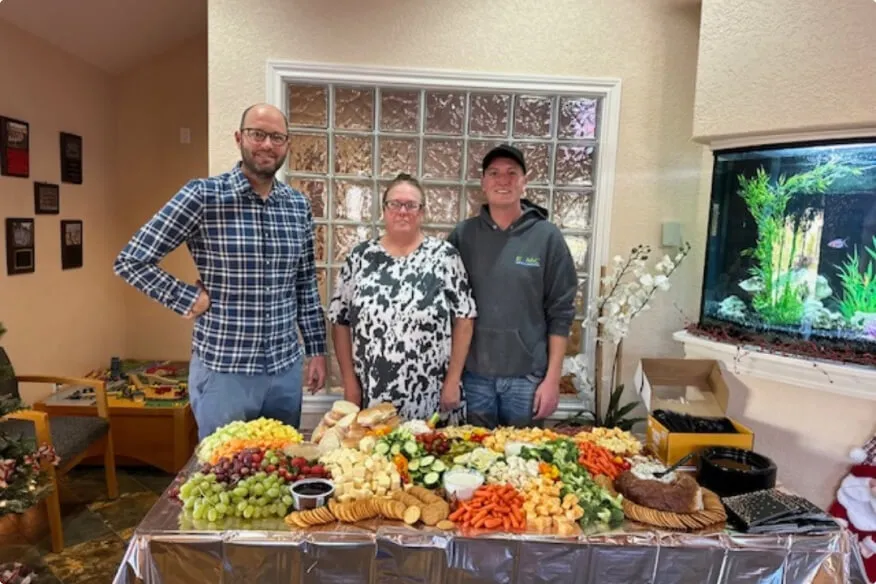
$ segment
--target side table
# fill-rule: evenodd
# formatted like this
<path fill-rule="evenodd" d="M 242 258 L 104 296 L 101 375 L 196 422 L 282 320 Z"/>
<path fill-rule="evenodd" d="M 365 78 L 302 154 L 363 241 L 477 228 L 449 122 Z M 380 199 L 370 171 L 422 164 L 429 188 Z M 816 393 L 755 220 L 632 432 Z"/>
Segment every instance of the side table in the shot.
<path fill-rule="evenodd" d="M 162 407 L 158 406 L 147 406 L 143 403 L 109 395 L 108 400 L 110 425 L 112 430 L 116 460 L 118 464 L 148 464 L 169 473 L 177 473 L 186 463 L 193 453 L 198 442 L 197 427 L 189 404 Z M 93 415 L 94 407 L 40 402 L 34 404 L 33 409 L 45 412 L 50 416 Z M 102 452 L 87 452 L 85 461 L 102 462 Z"/>

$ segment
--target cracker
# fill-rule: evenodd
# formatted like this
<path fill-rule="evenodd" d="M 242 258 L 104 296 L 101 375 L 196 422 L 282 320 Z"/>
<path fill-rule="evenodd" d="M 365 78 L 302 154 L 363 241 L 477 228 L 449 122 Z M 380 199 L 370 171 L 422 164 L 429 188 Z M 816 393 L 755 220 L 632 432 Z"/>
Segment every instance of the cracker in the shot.
<path fill-rule="evenodd" d="M 414 486 L 407 490 L 412 495 L 428 505 L 439 502 L 443 502 L 444 500 L 433 492 L 423 487 L 418 486 Z"/>
<path fill-rule="evenodd" d="M 394 499 L 403 503 L 408 506 L 422 506 L 423 502 L 416 497 L 408 493 L 399 490 L 392 493 Z"/>
<path fill-rule="evenodd" d="M 421 508 L 418 506 L 409 506 L 404 510 L 401 518 L 406 524 L 411 525 L 415 524 L 419 520 L 421 516 Z"/>

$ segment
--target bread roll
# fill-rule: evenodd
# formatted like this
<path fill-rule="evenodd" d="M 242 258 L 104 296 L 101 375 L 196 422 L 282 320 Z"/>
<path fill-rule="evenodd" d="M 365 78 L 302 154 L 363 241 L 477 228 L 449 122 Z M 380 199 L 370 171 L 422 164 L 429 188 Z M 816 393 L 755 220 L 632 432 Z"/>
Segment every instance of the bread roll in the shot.
<path fill-rule="evenodd" d="M 347 415 L 340 419 L 337 423 L 337 427 L 345 430 L 349 428 L 355 422 L 357 414 L 353 413 Z"/>
<path fill-rule="evenodd" d="M 319 442 L 319 446 L 326 451 L 334 450 L 341 447 L 344 438 L 340 431 L 336 428 L 329 428 L 324 434 Z"/>
<path fill-rule="evenodd" d="M 352 414 L 357 414 L 361 409 L 353 403 L 345 400 L 336 400 L 333 405 L 330 411 L 339 419 Z"/>
<path fill-rule="evenodd" d="M 314 430 L 311 436 L 311 442 L 315 443 L 319 443 L 330 426 L 326 423 L 323 419 L 317 426 Z"/>
<path fill-rule="evenodd" d="M 357 440 L 361 440 L 367 433 L 367 429 L 359 424 L 354 422 L 347 430 L 346 436 Z"/>
<path fill-rule="evenodd" d="M 342 440 L 341 444 L 344 448 L 357 449 L 359 448 L 360 439 L 354 437 L 348 436 Z"/>
<path fill-rule="evenodd" d="M 357 420 L 358 424 L 367 427 L 372 427 L 380 423 L 380 420 L 383 419 L 383 414 L 375 408 L 368 408 L 358 413 Z"/>
<path fill-rule="evenodd" d="M 391 403 L 383 402 L 374 406 L 361 411 L 358 415 L 357 420 L 359 424 L 371 428 L 382 423 L 396 415 L 396 409 Z"/>
<path fill-rule="evenodd" d="M 373 408 L 383 413 L 387 419 L 397 413 L 395 406 L 391 403 L 387 402 L 382 402 Z"/>

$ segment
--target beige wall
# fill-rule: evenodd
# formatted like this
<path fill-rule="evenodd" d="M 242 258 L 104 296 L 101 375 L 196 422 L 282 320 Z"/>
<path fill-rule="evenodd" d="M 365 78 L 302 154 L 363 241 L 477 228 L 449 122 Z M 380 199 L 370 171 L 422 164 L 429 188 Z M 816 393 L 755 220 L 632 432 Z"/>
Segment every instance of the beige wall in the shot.
<path fill-rule="evenodd" d="M 714 140 L 733 140 L 749 144 L 786 135 L 826 132 L 851 133 L 876 127 L 874 59 L 876 55 L 876 4 L 870 1 L 802 2 L 790 0 L 703 0 L 694 118 L 694 137 L 707 145 Z M 749 376 L 741 376 L 751 389 L 739 412 L 756 432 L 756 449 L 776 458 L 782 481 L 820 505 L 828 505 L 849 464 L 848 452 L 873 435 L 876 403 L 782 384 Z M 709 199 L 710 164 L 704 168 L 701 206 Z"/>
<path fill-rule="evenodd" d="M 207 142 L 207 35 L 202 35 L 123 74 L 115 83 L 117 110 L 115 132 L 118 149 L 117 181 L 120 197 L 125 203 L 116 225 L 122 247 L 139 227 L 146 221 L 191 178 L 205 176 L 208 171 Z M 136 358 L 188 359 L 191 351 L 191 323 L 126 284 L 123 293 L 127 327 L 126 355 Z M 193 282 L 198 276 L 187 248 L 183 246 L 168 256 L 161 266 L 178 277 Z M 190 128 L 191 144 L 180 144 L 180 128 Z"/>
<path fill-rule="evenodd" d="M 764 135 L 867 127 L 876 128 L 876 74 L 876 3 L 866 0 L 835 0 L 831 2 L 802 2 L 794 0 L 703 0 L 694 132 L 698 139 L 724 138 L 755 134 Z"/>
<path fill-rule="evenodd" d="M 105 74 L 0 21 L 0 80 L 0 114 L 30 122 L 30 179 L 0 176 L 0 217 L 35 217 L 36 273 L 7 276 L 4 250 L 0 272 L 0 319 L 9 331 L 2 341 L 18 373 L 34 373 L 80 375 L 105 362 L 124 344 L 126 322 L 120 289 L 109 267 L 119 244 L 111 215 L 121 209 L 109 178 L 113 168 L 113 104 L 111 79 Z M 60 183 L 59 131 L 75 133 L 83 137 L 83 185 L 73 185 Z M 63 218 L 83 220 L 84 268 L 61 271 L 60 222 Z M 33 181 L 60 184 L 60 215 L 34 215 Z M 32 400 L 48 391 L 49 387 L 22 387 L 23 398 Z"/>
<path fill-rule="evenodd" d="M 848 456 L 851 449 L 862 445 L 876 432 L 876 401 L 866 401 L 845 396 L 821 392 L 756 378 L 750 375 L 739 375 L 741 379 L 750 389 L 742 411 L 742 418 L 755 432 L 755 449 L 773 458 L 779 469 L 779 480 L 817 504 L 827 507 L 833 499 L 839 482 L 848 471 L 850 463 Z"/>
<path fill-rule="evenodd" d="M 60 185 L 61 215 L 35 215 L 37 264 L 35 274 L 6 277 L 5 251 L 0 268 L 0 321 L 10 330 L 2 341 L 19 373 L 81 375 L 98 366 L 108 366 L 112 355 L 142 358 L 187 358 L 190 353 L 190 324 L 151 301 L 113 275 L 112 262 L 130 235 L 190 178 L 207 174 L 207 75 L 206 34 L 192 40 L 118 77 L 110 76 L 9 25 L 0 23 L 0 52 L 19 56 L 0 61 L 0 78 L 17 80 L 0 90 L 0 114 L 31 122 L 31 178 L 0 177 L 0 217 L 34 217 L 32 181 L 60 182 L 58 132 L 64 130 L 84 136 L 84 185 Z M 61 271 L 59 220 L 69 218 L 84 220 L 84 268 Z M 193 280 L 196 275 L 186 250 L 177 250 L 162 264 L 179 276 Z M 31 402 L 43 397 L 51 388 L 31 385 L 22 388 L 23 397 Z M 191 144 L 179 144 L 181 127 L 191 128 Z"/>
<path fill-rule="evenodd" d="M 275 59 L 369 66 L 400 67 L 508 74 L 622 78 L 621 128 L 610 239 L 612 254 L 624 253 L 638 243 L 659 244 L 661 220 L 679 220 L 694 243 L 694 259 L 681 269 L 673 301 L 663 298 L 637 322 L 626 349 L 629 368 L 640 354 L 658 355 L 678 352 L 668 335 L 682 326 L 681 311 L 694 319 L 698 301 L 704 214 L 698 207 L 702 148 L 690 142 L 697 50 L 699 11 L 694 2 L 675 0 L 615 0 L 601 3 L 564 0 L 543 1 L 535 11 L 531 2 L 494 0 L 425 2 L 336 0 L 332 2 L 274 0 L 254 3 L 244 11 L 236 0 L 213 0 L 209 5 L 210 171 L 224 172 L 238 159 L 232 136 L 243 108 L 265 99 L 265 61 Z"/>

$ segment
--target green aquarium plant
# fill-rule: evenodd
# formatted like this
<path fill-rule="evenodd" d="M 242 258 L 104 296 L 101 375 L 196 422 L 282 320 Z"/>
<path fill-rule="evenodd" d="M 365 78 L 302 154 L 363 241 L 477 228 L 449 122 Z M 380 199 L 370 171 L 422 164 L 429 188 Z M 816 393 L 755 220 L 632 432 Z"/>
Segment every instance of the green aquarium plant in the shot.
<path fill-rule="evenodd" d="M 799 213 L 793 214 L 788 211 L 789 203 L 796 197 L 826 194 L 833 181 L 843 176 L 860 172 L 834 160 L 817 165 L 810 171 L 789 176 L 782 175 L 774 182 L 762 166 L 751 179 L 740 174 L 738 195 L 743 199 L 755 221 L 758 233 L 756 245 L 743 253 L 752 257 L 755 263 L 749 270 L 750 277 L 738 285 L 752 294 L 752 307 L 765 322 L 772 324 L 798 324 L 803 320 L 807 300 L 822 300 L 834 294 L 824 276 L 809 277 L 805 268 L 798 265 L 803 251 L 813 251 L 817 243 L 816 238 L 807 237 L 817 213 L 808 205 Z"/>
<path fill-rule="evenodd" d="M 864 250 L 869 258 L 865 257 L 866 267 L 862 270 L 862 263 L 856 246 L 843 264 L 837 267 L 838 275 L 842 285 L 842 299 L 839 304 L 840 310 L 845 317 L 851 321 L 861 315 L 872 315 L 876 313 L 876 264 L 876 237 L 872 238 L 873 247 L 864 246 Z"/>

